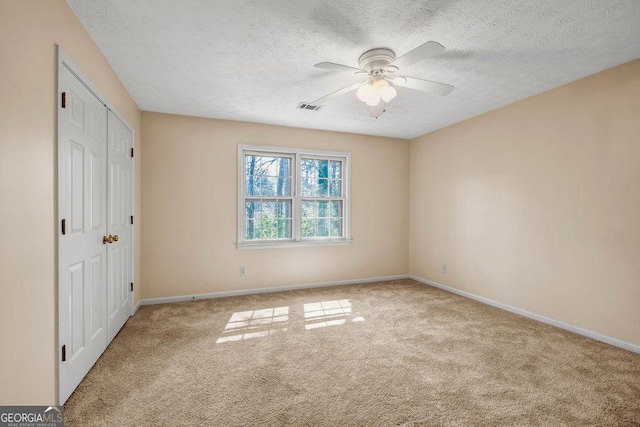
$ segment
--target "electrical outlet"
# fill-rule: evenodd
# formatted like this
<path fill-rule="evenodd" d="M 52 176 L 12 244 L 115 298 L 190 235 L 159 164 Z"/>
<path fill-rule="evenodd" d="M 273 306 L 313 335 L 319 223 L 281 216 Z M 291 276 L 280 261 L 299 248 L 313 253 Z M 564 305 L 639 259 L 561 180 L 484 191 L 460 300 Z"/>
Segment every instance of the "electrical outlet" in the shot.
<path fill-rule="evenodd" d="M 446 263 L 443 263 L 442 266 L 442 271 L 443 273 L 447 273 L 448 271 L 448 267 Z"/>
<path fill-rule="evenodd" d="M 239 271 L 240 276 L 245 276 L 246 274 L 246 267 L 244 266 L 240 266 Z"/>

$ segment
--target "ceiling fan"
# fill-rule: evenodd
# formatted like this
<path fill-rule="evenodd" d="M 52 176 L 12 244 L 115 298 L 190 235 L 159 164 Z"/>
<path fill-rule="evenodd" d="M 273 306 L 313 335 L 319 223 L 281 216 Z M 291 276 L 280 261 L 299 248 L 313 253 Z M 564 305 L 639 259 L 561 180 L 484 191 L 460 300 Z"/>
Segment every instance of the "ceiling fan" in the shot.
<path fill-rule="evenodd" d="M 359 68 L 330 62 L 323 62 L 313 65 L 318 68 L 336 71 L 350 71 L 357 75 L 367 76 L 367 80 L 345 87 L 304 105 L 308 106 L 307 109 L 315 109 L 329 99 L 357 90 L 356 95 L 362 102 L 371 107 L 371 116 L 377 118 L 385 112 L 385 105 L 398 95 L 394 86 L 397 86 L 438 95 L 449 95 L 455 86 L 398 74 L 400 70 L 410 66 L 444 51 L 444 46 L 434 41 L 429 41 L 397 58 L 394 51 L 388 48 L 374 48 L 363 53 L 358 60 Z"/>

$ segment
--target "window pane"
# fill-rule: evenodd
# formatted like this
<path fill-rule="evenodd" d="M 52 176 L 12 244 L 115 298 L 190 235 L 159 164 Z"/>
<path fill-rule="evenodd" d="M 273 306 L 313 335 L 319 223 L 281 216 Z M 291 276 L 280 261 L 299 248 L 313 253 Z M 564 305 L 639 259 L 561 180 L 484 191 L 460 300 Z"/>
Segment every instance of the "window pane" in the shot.
<path fill-rule="evenodd" d="M 317 220 L 317 227 L 316 236 L 319 237 L 328 237 L 329 235 L 329 220 L 325 218 L 321 218 Z"/>
<path fill-rule="evenodd" d="M 291 163 L 292 159 L 287 157 L 279 157 L 278 160 L 277 176 L 279 176 L 286 177 L 291 176 Z"/>
<path fill-rule="evenodd" d="M 249 196 L 258 195 L 259 195 L 259 190 L 258 183 L 255 176 L 251 175 L 247 175 L 245 181 L 245 194 Z"/>
<path fill-rule="evenodd" d="M 292 159 L 288 157 L 264 156 L 246 154 L 245 157 L 245 195 L 272 196 L 291 196 L 291 169 Z"/>
<path fill-rule="evenodd" d="M 317 176 L 317 168 L 315 160 L 311 159 L 301 159 L 301 171 L 303 176 L 313 176 Z"/>
<path fill-rule="evenodd" d="M 291 165 L 292 159 L 285 157 L 278 158 L 277 179 L 277 195 L 282 196 L 289 196 L 291 193 Z"/>
<path fill-rule="evenodd" d="M 329 161 L 325 160 L 317 160 L 316 163 L 318 171 L 318 178 L 328 178 L 329 176 Z"/>
<path fill-rule="evenodd" d="M 342 201 L 332 201 L 331 204 L 331 215 L 329 215 L 333 218 L 338 218 L 343 216 L 342 209 Z"/>
<path fill-rule="evenodd" d="M 316 234 L 315 229 L 315 219 L 313 218 L 307 218 L 303 217 L 302 220 L 302 236 L 305 237 L 315 237 Z"/>
<path fill-rule="evenodd" d="M 317 216 L 321 218 L 330 216 L 329 215 L 329 202 L 322 201 L 318 201 L 317 204 Z"/>
<path fill-rule="evenodd" d="M 279 219 L 290 219 L 291 217 L 291 207 L 292 203 L 289 199 L 289 201 L 278 201 L 276 207 L 276 217 Z"/>
<path fill-rule="evenodd" d="M 279 196 L 289 196 L 291 192 L 291 178 L 286 177 L 278 177 L 277 180 L 276 191 L 276 195 Z"/>
<path fill-rule="evenodd" d="M 308 159 L 301 159 L 301 192 L 302 196 L 314 196 L 315 182 L 317 179 L 317 171 L 315 165 L 315 161 Z"/>
<path fill-rule="evenodd" d="M 343 201 L 328 201 L 302 200 L 302 232 L 303 237 L 339 237 L 343 236 L 342 226 L 343 208 Z"/>
<path fill-rule="evenodd" d="M 277 224 L 274 215 L 262 215 L 260 222 L 260 238 L 264 240 L 269 240 L 277 238 Z"/>
<path fill-rule="evenodd" d="M 300 185 L 302 197 L 342 197 L 342 161 L 336 160 L 310 159 L 301 159 L 301 178 Z"/>
<path fill-rule="evenodd" d="M 304 197 L 313 197 L 314 195 L 315 183 L 313 179 L 309 178 L 302 178 L 301 183 L 301 195 Z"/>
<path fill-rule="evenodd" d="M 247 219 L 251 219 L 255 218 L 256 213 L 260 213 L 259 212 L 260 207 L 259 202 L 250 201 L 246 201 L 245 204 L 245 209 L 246 217 Z"/>
<path fill-rule="evenodd" d="M 342 228 L 342 220 L 333 218 L 331 220 L 331 225 L 330 236 L 333 237 L 339 237 L 343 235 Z"/>
<path fill-rule="evenodd" d="M 260 196 L 276 196 L 276 185 L 277 177 L 262 177 L 260 180 Z"/>
<path fill-rule="evenodd" d="M 262 233 L 261 238 L 267 240 L 272 240 L 277 239 L 278 233 L 278 226 L 277 221 L 275 217 L 269 216 L 271 217 L 263 217 L 262 222 Z"/>
<path fill-rule="evenodd" d="M 316 189 L 315 194 L 316 197 L 324 197 L 328 196 L 328 179 L 324 178 L 319 178 L 317 181 Z"/>
<path fill-rule="evenodd" d="M 307 218 L 311 217 L 313 218 L 317 217 L 316 203 L 313 201 L 302 201 L 301 207 L 302 209 L 302 216 L 303 218 Z"/>
<path fill-rule="evenodd" d="M 330 180 L 330 184 L 329 195 L 332 197 L 341 197 L 342 195 L 342 181 L 340 180 Z"/>
<path fill-rule="evenodd" d="M 291 219 L 279 219 L 278 222 L 278 238 L 281 239 L 287 239 L 291 238 L 291 226 L 292 222 Z"/>
<path fill-rule="evenodd" d="M 245 212 L 246 216 L 245 229 L 245 240 L 261 240 L 290 239 L 292 235 L 291 230 L 292 218 L 291 220 L 292 208 L 292 200 L 287 200 L 283 201 L 279 200 L 253 200 L 245 202 Z"/>
<path fill-rule="evenodd" d="M 340 161 L 333 161 L 333 160 L 329 162 L 329 178 L 333 180 L 341 179 L 342 177 L 342 162 Z"/>
<path fill-rule="evenodd" d="M 245 239 L 248 240 L 252 240 L 256 239 L 255 229 L 253 220 L 248 220 L 246 221 L 245 230 Z"/>

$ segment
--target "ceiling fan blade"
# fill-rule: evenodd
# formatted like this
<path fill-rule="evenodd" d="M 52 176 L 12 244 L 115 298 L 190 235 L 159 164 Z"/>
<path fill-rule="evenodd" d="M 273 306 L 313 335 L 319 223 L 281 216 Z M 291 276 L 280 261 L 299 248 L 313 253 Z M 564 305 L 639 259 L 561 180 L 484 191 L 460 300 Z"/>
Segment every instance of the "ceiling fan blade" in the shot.
<path fill-rule="evenodd" d="M 309 104 L 318 106 L 321 105 L 328 100 L 339 96 L 355 90 L 366 82 L 359 82 L 343 88 L 317 99 Z"/>
<path fill-rule="evenodd" d="M 444 51 L 445 47 L 439 43 L 432 41 L 428 41 L 396 59 L 390 64 L 401 69 L 405 68 Z"/>
<path fill-rule="evenodd" d="M 394 78 L 392 81 L 394 85 L 437 95 L 445 96 L 451 93 L 454 88 L 454 86 L 442 83 L 406 76 L 400 76 Z"/>
<path fill-rule="evenodd" d="M 320 62 L 322 63 L 315 64 L 314 67 L 324 69 L 335 71 L 346 71 L 368 73 L 367 71 L 362 69 L 345 65 L 329 62 Z"/>
<path fill-rule="evenodd" d="M 371 117 L 378 119 L 376 118 L 378 118 L 386 112 L 385 108 L 386 104 L 385 102 L 381 100 L 377 106 L 372 106 L 371 109 Z"/>

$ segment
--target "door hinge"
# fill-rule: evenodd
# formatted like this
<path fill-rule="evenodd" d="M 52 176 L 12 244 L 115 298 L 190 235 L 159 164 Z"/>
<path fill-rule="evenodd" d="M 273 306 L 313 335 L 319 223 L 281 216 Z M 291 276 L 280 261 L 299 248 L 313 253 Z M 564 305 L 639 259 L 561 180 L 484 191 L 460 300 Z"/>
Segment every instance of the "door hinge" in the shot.
<path fill-rule="evenodd" d="M 134 149 L 132 146 L 131 151 L 131 158 L 135 157 L 134 156 Z"/>
<path fill-rule="evenodd" d="M 66 92 L 62 92 L 61 97 L 61 108 L 66 108 Z"/>
<path fill-rule="evenodd" d="M 130 218 L 130 224 L 133 225 L 134 223 L 133 215 L 131 215 Z"/>
<path fill-rule="evenodd" d="M 62 219 L 61 222 L 61 231 L 62 235 L 65 235 L 66 233 L 66 219 Z"/>
<path fill-rule="evenodd" d="M 66 345 L 63 345 L 62 348 L 62 360 L 63 362 L 66 361 Z"/>
<path fill-rule="evenodd" d="M 133 292 L 133 285 L 134 287 L 133 283 L 130 283 L 130 291 Z"/>

